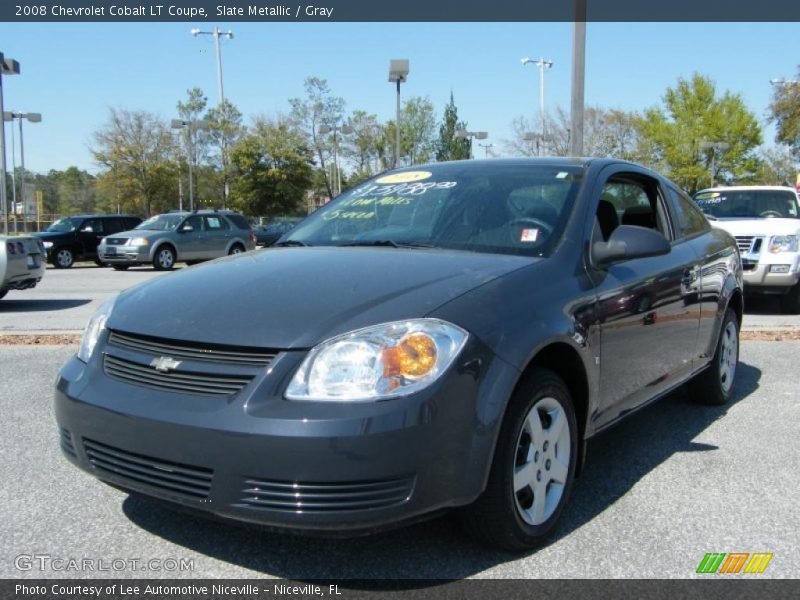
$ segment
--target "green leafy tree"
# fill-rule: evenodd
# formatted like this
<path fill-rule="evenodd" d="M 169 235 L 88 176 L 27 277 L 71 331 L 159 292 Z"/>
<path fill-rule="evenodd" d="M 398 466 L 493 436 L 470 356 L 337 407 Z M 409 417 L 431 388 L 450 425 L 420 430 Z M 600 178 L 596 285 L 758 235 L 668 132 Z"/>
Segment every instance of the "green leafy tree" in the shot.
<path fill-rule="evenodd" d="M 312 183 L 312 154 L 303 135 L 294 128 L 292 122 L 285 118 L 271 119 L 259 118 L 255 123 L 250 133 L 238 141 L 231 149 L 231 167 L 235 175 L 231 191 L 231 205 L 245 214 L 256 216 L 272 216 L 302 213 L 307 193 Z"/>
<path fill-rule="evenodd" d="M 436 122 L 433 105 L 428 97 L 412 97 L 404 103 L 401 125 L 401 156 L 407 156 L 411 165 L 428 162 L 432 159 L 436 145 Z"/>
<path fill-rule="evenodd" d="M 445 161 L 467 159 L 471 158 L 472 146 L 472 140 L 469 138 L 459 138 L 455 136 L 457 130 L 467 130 L 467 122 L 458 120 L 458 114 L 452 91 L 451 91 L 449 103 L 445 107 L 443 120 L 439 129 L 439 135 L 436 145 L 436 161 Z"/>
<path fill-rule="evenodd" d="M 800 83 L 787 83 L 783 85 L 776 85 L 773 89 L 773 97 L 769 108 L 770 120 L 776 124 L 776 142 L 789 146 L 795 157 L 800 159 Z M 800 79 L 800 67 L 797 74 Z"/>
<path fill-rule="evenodd" d="M 294 126 L 305 138 L 309 147 L 315 152 L 318 163 L 318 167 L 324 178 L 325 188 L 329 198 L 333 198 L 333 183 L 328 175 L 328 168 L 333 156 L 333 134 L 320 134 L 319 130 L 320 126 L 325 125 L 331 128 L 339 127 L 344 116 L 345 102 L 343 98 L 333 95 L 326 80 L 318 77 L 307 77 L 304 83 L 305 91 L 305 97 L 301 98 L 296 97 L 289 100 L 291 108 L 291 120 Z"/>
<path fill-rule="evenodd" d="M 213 150 L 211 154 L 211 162 L 216 168 L 217 174 L 214 195 L 208 199 L 213 205 L 216 198 L 225 200 L 226 192 L 229 188 L 231 179 L 229 153 L 230 149 L 242 135 L 245 130 L 242 119 L 242 114 L 234 104 L 227 99 L 207 111 L 204 118 L 209 124 L 207 135 L 209 148 Z"/>
<path fill-rule="evenodd" d="M 786 146 L 775 146 L 777 147 L 762 148 L 759 154 L 760 162 L 757 174 L 756 181 L 761 184 L 768 185 L 785 185 L 794 186 L 797 178 L 797 169 L 794 155 L 790 147 Z"/>
<path fill-rule="evenodd" d="M 148 215 L 173 207 L 177 189 L 175 174 L 173 139 L 167 126 L 158 116 L 145 111 L 134 111 L 111 108 L 105 125 L 94 133 L 94 142 L 91 150 L 96 161 L 106 169 L 105 182 L 113 181 L 113 186 L 119 190 L 120 201 L 124 198 L 127 205 L 133 205 L 138 213 Z"/>
<path fill-rule="evenodd" d="M 693 192 L 711 183 L 709 170 L 712 149 L 701 149 L 701 142 L 708 141 L 729 143 L 729 149 L 716 153 L 714 180 L 728 183 L 745 182 L 753 179 L 758 167 L 756 151 L 762 140 L 761 129 L 755 115 L 747 109 L 741 96 L 727 91 L 718 97 L 713 80 L 696 73 L 690 80 L 680 78 L 675 88 L 668 88 L 663 99 L 664 106 L 648 109 L 638 121 L 638 129 L 646 162 L 661 169 L 686 190 Z"/>

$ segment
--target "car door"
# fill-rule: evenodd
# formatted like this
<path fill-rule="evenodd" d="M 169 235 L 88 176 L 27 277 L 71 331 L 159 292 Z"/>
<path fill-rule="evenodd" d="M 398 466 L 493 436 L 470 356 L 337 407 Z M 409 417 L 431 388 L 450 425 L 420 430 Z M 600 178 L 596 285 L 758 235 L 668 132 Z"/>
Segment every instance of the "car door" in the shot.
<path fill-rule="evenodd" d="M 97 248 L 104 235 L 104 226 L 103 219 L 96 218 L 94 219 L 87 219 L 83 221 L 78 230 L 77 234 L 84 258 L 96 258 Z"/>
<path fill-rule="evenodd" d="M 206 236 L 203 246 L 204 258 L 215 258 L 223 256 L 227 254 L 227 244 L 231 236 L 230 226 L 222 215 L 204 215 L 204 220 L 206 232 Z"/>
<path fill-rule="evenodd" d="M 204 223 L 203 218 L 199 215 L 191 215 L 182 222 L 177 229 L 177 233 L 175 236 L 175 242 L 179 260 L 193 260 L 205 258 L 203 254 L 205 239 Z"/>
<path fill-rule="evenodd" d="M 697 255 L 688 243 L 672 243 L 670 252 L 666 255 L 628 260 L 612 264 L 602 269 L 590 268 L 590 275 L 596 287 L 598 316 L 601 338 L 599 395 L 598 408 L 593 418 L 597 428 L 611 422 L 679 382 L 691 371 L 699 319 L 698 307 L 691 300 L 692 293 L 696 297 Z M 660 181 L 644 171 L 625 166 L 612 166 L 602 172 L 594 193 L 597 204 L 597 223 L 592 238 L 606 240 L 618 225 L 633 225 L 655 229 L 672 241 L 673 237 L 670 216 Z"/>

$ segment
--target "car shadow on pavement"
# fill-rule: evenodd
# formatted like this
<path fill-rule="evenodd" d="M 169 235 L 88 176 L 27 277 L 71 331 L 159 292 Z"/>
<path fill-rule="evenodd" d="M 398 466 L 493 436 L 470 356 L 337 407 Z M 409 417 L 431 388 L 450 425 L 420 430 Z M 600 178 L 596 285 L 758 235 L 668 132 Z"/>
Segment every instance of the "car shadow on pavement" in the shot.
<path fill-rule="evenodd" d="M 745 315 L 780 315 L 784 314 L 780 305 L 780 296 L 774 295 L 755 295 L 749 296 L 745 299 Z"/>
<path fill-rule="evenodd" d="M 67 300 L 49 299 L 30 299 L 24 300 L 4 299 L 0 304 L 0 312 L 6 313 L 13 312 L 35 312 L 64 310 L 74 308 L 85 305 L 91 302 L 91 299 L 71 299 Z"/>
<path fill-rule="evenodd" d="M 262 529 L 214 521 L 190 514 L 178 514 L 163 504 L 140 496 L 131 495 L 123 503 L 123 512 L 136 525 L 157 536 L 198 553 L 262 574 L 297 580 L 331 579 L 344 580 L 339 587 L 368 588 L 383 585 L 363 580 L 409 579 L 408 586 L 415 587 L 438 584 L 419 580 L 460 579 L 476 574 L 501 563 L 524 558 L 527 554 L 514 554 L 483 547 L 462 533 L 454 516 L 450 515 L 416 525 L 369 536 L 347 539 L 320 539 L 266 531 Z M 706 406 L 693 403 L 683 387 L 662 400 L 650 405 L 590 443 L 587 462 L 581 477 L 577 481 L 557 532 L 544 545 L 556 542 L 596 517 L 623 496 L 643 477 L 675 454 L 686 452 L 713 452 L 717 446 L 692 441 L 705 429 L 724 416 L 729 408 L 758 389 L 761 370 L 740 362 L 735 395 L 727 406 Z M 196 576 L 203 576 L 203 561 L 198 558 Z"/>

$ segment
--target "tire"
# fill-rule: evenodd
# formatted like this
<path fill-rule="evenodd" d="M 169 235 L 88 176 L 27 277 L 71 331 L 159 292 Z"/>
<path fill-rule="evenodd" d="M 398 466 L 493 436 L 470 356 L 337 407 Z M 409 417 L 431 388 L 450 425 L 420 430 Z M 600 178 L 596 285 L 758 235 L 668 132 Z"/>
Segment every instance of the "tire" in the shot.
<path fill-rule="evenodd" d="M 233 245 L 232 245 L 228 253 L 228 255 L 234 255 L 244 253 L 246 250 L 241 244 L 237 243 Z"/>
<path fill-rule="evenodd" d="M 474 503 L 460 511 L 461 521 L 467 532 L 482 543 L 507 550 L 518 551 L 527 550 L 540 544 L 554 529 L 569 497 L 574 479 L 578 450 L 578 431 L 573 403 L 566 385 L 559 377 L 549 370 L 536 367 L 526 378 L 512 397 L 502 424 L 486 489 Z M 559 434 L 551 430 L 554 426 L 558 428 Z M 541 488 L 539 495 L 535 488 Z"/>
<path fill-rule="evenodd" d="M 708 368 L 694 378 L 690 383 L 690 393 L 693 399 L 700 403 L 712 405 L 722 405 L 728 402 L 733 392 L 739 355 L 739 326 L 736 314 L 732 309 L 728 307 L 724 317 L 714 357 Z"/>
<path fill-rule="evenodd" d="M 74 263 L 74 253 L 68 248 L 58 248 L 53 254 L 53 264 L 55 268 L 62 269 L 67 269 L 72 267 Z"/>
<path fill-rule="evenodd" d="M 155 269 L 159 271 L 164 271 L 171 270 L 174 266 L 176 257 L 175 256 L 175 252 L 169 245 L 163 245 L 156 250 L 152 263 Z"/>
<path fill-rule="evenodd" d="M 0 290 L 0 299 L 4 298 L 8 292 L 8 290 Z"/>
<path fill-rule="evenodd" d="M 800 314 L 800 283 L 797 283 L 784 295 L 780 297 L 780 307 L 782 312 L 788 314 Z"/>
<path fill-rule="evenodd" d="M 94 262 L 98 267 L 106 267 L 107 265 L 98 259 L 95 259 Z"/>
<path fill-rule="evenodd" d="M 127 271 L 130 265 L 112 265 L 112 268 L 116 271 Z"/>

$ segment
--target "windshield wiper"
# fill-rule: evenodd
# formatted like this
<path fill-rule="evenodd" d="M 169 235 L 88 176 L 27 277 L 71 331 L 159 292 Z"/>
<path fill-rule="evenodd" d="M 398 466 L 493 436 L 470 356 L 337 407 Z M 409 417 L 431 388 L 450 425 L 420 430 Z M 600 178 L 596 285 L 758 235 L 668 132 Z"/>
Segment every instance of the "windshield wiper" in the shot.
<path fill-rule="evenodd" d="M 340 244 L 338 245 L 351 247 L 358 246 L 378 246 L 398 248 L 434 248 L 435 246 L 428 244 L 412 242 L 400 242 L 386 239 L 388 240 L 371 240 L 357 241 Z"/>
<path fill-rule="evenodd" d="M 293 239 L 288 240 L 280 241 L 273 244 L 273 246 L 284 247 L 306 247 L 310 245 L 302 241 Z"/>

